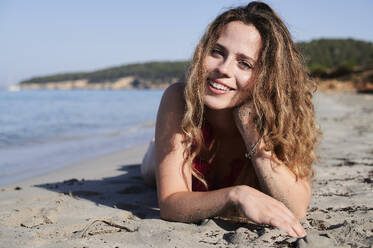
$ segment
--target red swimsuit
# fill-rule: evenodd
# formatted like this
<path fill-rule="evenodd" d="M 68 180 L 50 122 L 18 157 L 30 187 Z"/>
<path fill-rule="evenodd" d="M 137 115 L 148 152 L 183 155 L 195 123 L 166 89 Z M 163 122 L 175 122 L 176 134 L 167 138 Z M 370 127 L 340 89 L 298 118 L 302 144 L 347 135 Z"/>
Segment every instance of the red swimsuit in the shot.
<path fill-rule="evenodd" d="M 201 181 L 194 177 L 192 179 L 192 191 L 204 191 L 213 190 L 226 187 L 232 186 L 240 174 L 242 169 L 244 166 L 246 161 L 243 159 L 234 159 L 230 165 L 231 169 L 229 174 L 225 177 L 223 183 L 219 185 L 213 180 L 215 179 L 208 175 L 210 174 L 212 169 L 212 165 L 207 161 L 203 160 L 198 156 L 193 160 L 192 166 L 202 175 L 208 185 L 207 189 Z M 212 134 L 212 130 L 211 126 L 207 123 L 205 123 L 202 128 L 202 132 L 203 138 L 207 145 L 211 143 L 213 137 Z"/>

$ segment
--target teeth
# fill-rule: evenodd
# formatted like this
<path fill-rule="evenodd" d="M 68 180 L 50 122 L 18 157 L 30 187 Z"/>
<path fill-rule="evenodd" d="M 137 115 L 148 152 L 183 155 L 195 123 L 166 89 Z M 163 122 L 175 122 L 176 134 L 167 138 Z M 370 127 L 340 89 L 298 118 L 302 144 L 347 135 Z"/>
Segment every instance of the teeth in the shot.
<path fill-rule="evenodd" d="M 229 89 L 229 88 L 220 84 L 216 83 L 212 81 L 209 82 L 212 87 L 216 89 L 221 90 L 228 91 Z"/>

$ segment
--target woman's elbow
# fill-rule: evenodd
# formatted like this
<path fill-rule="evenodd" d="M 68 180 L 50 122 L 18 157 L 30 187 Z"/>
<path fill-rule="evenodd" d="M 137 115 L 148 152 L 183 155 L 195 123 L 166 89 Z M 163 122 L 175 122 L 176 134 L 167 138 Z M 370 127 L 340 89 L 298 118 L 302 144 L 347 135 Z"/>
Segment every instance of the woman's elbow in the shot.
<path fill-rule="evenodd" d="M 184 217 L 180 214 L 174 213 L 171 211 L 163 209 L 165 208 L 160 208 L 160 217 L 162 220 L 174 222 L 179 222 L 190 223 L 191 221 Z"/>
<path fill-rule="evenodd" d="M 166 202 L 159 202 L 160 212 L 160 217 L 162 220 L 174 222 L 193 223 L 195 220 L 192 215 L 187 214 L 182 210 L 173 204 L 169 202 L 165 201 Z"/>
<path fill-rule="evenodd" d="M 173 221 L 172 217 L 169 215 L 169 213 L 162 208 L 160 208 L 160 217 L 162 220 L 169 221 Z"/>
<path fill-rule="evenodd" d="M 159 203 L 160 211 L 160 217 L 162 220 L 169 221 L 178 221 L 175 218 L 175 217 L 170 210 L 169 206 L 166 206 L 169 204 L 162 202 Z"/>
<path fill-rule="evenodd" d="M 162 199 L 164 200 L 159 200 L 159 201 L 160 217 L 162 220 L 171 221 L 173 221 L 172 216 L 170 213 L 168 205 L 166 199 Z"/>
<path fill-rule="evenodd" d="M 174 213 L 172 204 L 171 204 L 166 200 L 159 202 L 160 212 L 160 217 L 162 220 L 176 222 L 183 222 L 178 216 L 178 214 Z"/>

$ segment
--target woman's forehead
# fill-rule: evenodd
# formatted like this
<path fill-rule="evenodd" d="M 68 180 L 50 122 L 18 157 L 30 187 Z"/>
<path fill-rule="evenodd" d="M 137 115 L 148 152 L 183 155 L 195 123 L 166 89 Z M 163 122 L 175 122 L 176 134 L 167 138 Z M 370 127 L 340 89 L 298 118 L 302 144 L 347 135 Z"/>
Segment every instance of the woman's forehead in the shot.
<path fill-rule="evenodd" d="M 250 24 L 245 24 L 239 21 L 234 21 L 225 25 L 222 30 L 217 40 L 218 44 L 230 49 L 231 52 L 244 54 L 256 60 L 258 58 L 262 43 L 261 37 L 259 32 L 254 25 Z"/>

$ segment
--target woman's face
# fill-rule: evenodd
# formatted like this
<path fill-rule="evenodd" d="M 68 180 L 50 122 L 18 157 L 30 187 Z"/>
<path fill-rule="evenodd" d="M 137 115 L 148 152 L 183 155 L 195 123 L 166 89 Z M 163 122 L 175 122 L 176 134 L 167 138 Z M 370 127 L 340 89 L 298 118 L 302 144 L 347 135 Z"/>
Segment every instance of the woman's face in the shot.
<path fill-rule="evenodd" d="M 224 109 L 234 107 L 242 103 L 244 99 L 248 97 L 247 91 L 253 86 L 253 71 L 261 49 L 261 37 L 256 28 L 252 25 L 247 25 L 239 21 L 235 21 L 227 24 L 223 29 L 221 34 L 216 43 L 209 52 L 205 59 L 205 67 L 207 71 L 206 93 L 204 99 L 205 105 L 211 109 Z"/>

